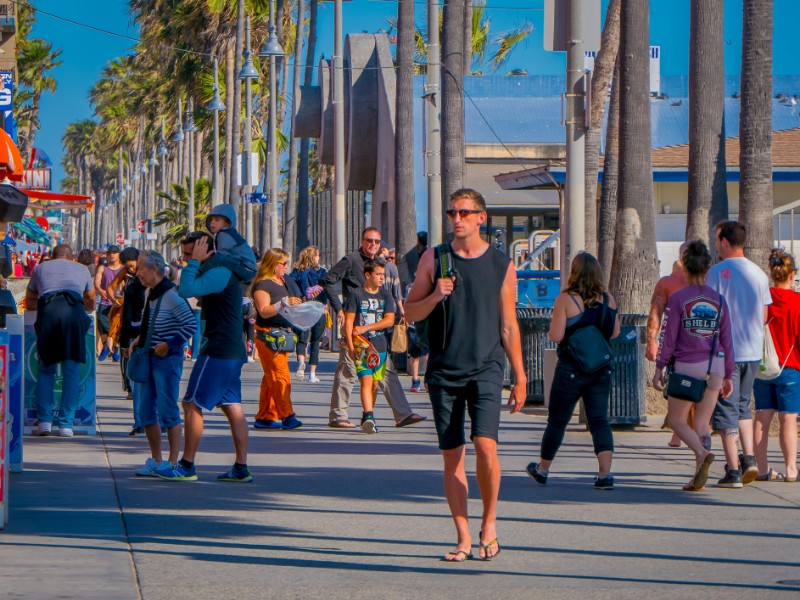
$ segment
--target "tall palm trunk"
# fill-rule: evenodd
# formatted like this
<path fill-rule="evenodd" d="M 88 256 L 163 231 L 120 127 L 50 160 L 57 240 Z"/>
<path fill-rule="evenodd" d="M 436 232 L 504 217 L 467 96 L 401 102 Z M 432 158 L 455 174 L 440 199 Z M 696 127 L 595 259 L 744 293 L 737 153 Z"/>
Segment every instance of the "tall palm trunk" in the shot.
<path fill-rule="evenodd" d="M 225 55 L 225 83 L 226 87 L 225 102 L 225 118 L 224 131 L 225 139 L 224 162 L 222 172 L 224 179 L 224 186 L 221 182 L 221 190 L 223 190 L 223 197 L 227 197 L 227 203 L 236 204 L 235 199 L 230 193 L 231 180 L 235 162 L 236 147 L 233 135 L 233 125 L 234 95 L 232 91 L 234 87 L 234 80 L 235 76 L 234 72 L 235 66 L 234 47 L 235 41 L 231 40 L 228 44 Z"/>
<path fill-rule="evenodd" d="M 243 60 L 242 55 L 243 51 L 245 4 L 244 0 L 238 0 L 238 8 L 234 57 L 232 110 L 227 113 L 232 121 L 231 136 L 231 142 L 233 151 L 229 185 L 228 187 L 230 202 L 239 205 L 239 187 L 237 183 L 237 162 L 236 158 L 240 151 L 250 152 L 249 148 L 241 150 L 241 120 L 242 98 L 242 83 L 238 76 L 241 70 Z"/>
<path fill-rule="evenodd" d="M 614 245 L 616 233 L 617 203 L 619 176 L 619 143 L 621 79 L 621 59 L 618 55 L 615 67 L 608 112 L 605 145 L 603 175 L 599 208 L 598 238 L 598 259 L 603 269 L 604 276 L 607 284 L 610 276 L 613 261 Z"/>
<path fill-rule="evenodd" d="M 616 298 L 621 313 L 646 314 L 653 286 L 658 276 L 652 178 L 651 135 L 651 122 L 649 88 L 649 0 L 625 0 L 621 14 L 621 76 L 623 88 L 620 99 L 620 179 L 614 255 L 609 288 Z"/>
<path fill-rule="evenodd" d="M 586 129 L 585 145 L 585 200 L 586 212 L 585 247 L 587 251 L 594 254 L 598 252 L 597 232 L 598 234 L 597 195 L 600 145 L 603 117 L 605 110 L 608 86 L 616 65 L 620 39 L 620 0 L 611 0 L 608 6 L 601 41 L 601 46 L 595 61 L 591 85 L 590 128 Z"/>
<path fill-rule="evenodd" d="M 399 0 L 398 5 L 396 61 L 396 111 L 395 134 L 395 196 L 396 208 L 395 231 L 395 245 L 398 252 L 405 252 L 414 246 L 416 239 L 416 223 L 413 166 L 413 100 L 414 24 L 414 3 L 410 0 Z"/>
<path fill-rule="evenodd" d="M 748 227 L 745 255 L 761 267 L 765 269 L 773 238 L 772 151 L 771 146 L 772 128 L 771 124 L 773 0 L 744 0 L 741 91 L 740 134 L 740 195 L 739 220 Z"/>
<path fill-rule="evenodd" d="M 473 30 L 472 26 L 473 14 L 473 4 L 474 0 L 464 0 L 464 20 L 463 39 L 464 75 L 469 76 L 471 73 L 472 59 L 472 36 Z"/>
<path fill-rule="evenodd" d="M 296 257 L 300 249 L 297 245 L 298 234 L 297 229 L 297 201 L 298 141 L 295 135 L 295 124 L 298 100 L 300 92 L 300 82 L 304 31 L 305 9 L 305 0 L 297 0 L 297 15 L 294 54 L 294 61 L 292 77 L 291 130 L 289 145 L 289 169 L 287 194 L 284 213 L 284 248 Z"/>
<path fill-rule="evenodd" d="M 300 144 L 300 152 L 298 172 L 299 187 L 298 191 L 297 222 L 297 245 L 302 248 L 310 244 L 309 220 L 309 177 L 310 139 L 302 138 Z M 310 0 L 309 11 L 309 22 L 308 45 L 306 56 L 303 86 L 310 86 L 312 82 L 317 36 L 317 24 L 318 0 Z"/>
<path fill-rule="evenodd" d="M 727 216 L 727 203 L 724 120 L 724 65 L 723 18 L 724 0 L 692 0 L 691 9 L 689 88 L 689 182 L 686 233 L 686 239 L 702 239 L 709 242 L 713 226 L 719 219 L 720 212 Z"/>
<path fill-rule="evenodd" d="M 464 120 L 463 107 L 464 59 L 463 54 L 464 0 L 449 0 L 444 3 L 442 36 L 441 85 L 442 94 L 441 115 L 441 160 L 443 211 L 447 211 L 448 205 L 446 200 L 451 193 L 464 186 Z M 444 213 L 442 217 L 443 229 L 443 239 L 447 238 L 447 219 Z"/>

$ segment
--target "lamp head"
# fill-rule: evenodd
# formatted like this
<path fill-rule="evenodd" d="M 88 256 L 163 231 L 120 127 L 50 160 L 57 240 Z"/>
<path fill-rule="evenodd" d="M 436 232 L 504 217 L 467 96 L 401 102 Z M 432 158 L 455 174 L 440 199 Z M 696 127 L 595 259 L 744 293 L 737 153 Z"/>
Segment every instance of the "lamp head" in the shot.
<path fill-rule="evenodd" d="M 267 58 L 273 56 L 284 56 L 284 51 L 279 42 L 275 33 L 275 26 L 270 25 L 268 30 L 269 34 L 267 41 L 259 52 L 258 56 L 261 58 Z"/>

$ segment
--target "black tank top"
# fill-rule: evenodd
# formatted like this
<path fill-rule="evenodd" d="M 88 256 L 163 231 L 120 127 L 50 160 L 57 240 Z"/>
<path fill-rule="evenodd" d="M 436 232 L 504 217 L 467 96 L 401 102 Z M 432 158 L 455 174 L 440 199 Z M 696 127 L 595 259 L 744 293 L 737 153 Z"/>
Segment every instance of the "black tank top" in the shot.
<path fill-rule="evenodd" d="M 482 256 L 471 259 L 460 257 L 450 249 L 449 256 L 450 267 L 455 270 L 455 288 L 449 298 L 438 304 L 429 317 L 429 333 L 430 359 L 426 374 L 426 382 L 436 385 L 464 385 L 468 380 L 484 381 L 489 380 L 502 382 L 503 374 L 504 352 L 501 339 L 500 294 L 510 260 L 505 254 L 490 246 Z"/>

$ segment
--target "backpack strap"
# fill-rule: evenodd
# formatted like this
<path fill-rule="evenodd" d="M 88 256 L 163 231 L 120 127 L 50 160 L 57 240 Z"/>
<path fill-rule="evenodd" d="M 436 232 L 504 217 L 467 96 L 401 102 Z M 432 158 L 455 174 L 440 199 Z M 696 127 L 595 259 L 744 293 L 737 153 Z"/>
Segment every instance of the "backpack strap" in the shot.
<path fill-rule="evenodd" d="M 449 275 L 451 267 L 451 248 L 449 243 L 444 243 L 437 246 L 435 257 L 438 257 L 439 261 L 439 278 L 449 278 Z"/>

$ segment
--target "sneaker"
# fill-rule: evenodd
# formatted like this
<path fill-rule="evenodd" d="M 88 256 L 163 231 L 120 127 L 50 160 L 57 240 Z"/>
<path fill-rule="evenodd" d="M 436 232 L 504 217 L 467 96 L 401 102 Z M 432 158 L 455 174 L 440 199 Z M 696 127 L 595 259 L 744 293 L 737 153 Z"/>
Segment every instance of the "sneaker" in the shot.
<path fill-rule="evenodd" d="M 148 457 L 144 466 L 134 472 L 136 476 L 147 477 L 157 477 L 154 471 L 161 470 L 168 470 L 174 467 L 174 465 L 168 461 L 164 460 L 159 463 L 151 457 Z"/>
<path fill-rule="evenodd" d="M 280 420 L 264 420 L 256 419 L 254 425 L 254 429 L 259 429 L 263 430 L 272 429 L 281 429 L 283 426 L 283 422 Z"/>
<path fill-rule="evenodd" d="M 292 414 L 282 420 L 282 429 L 289 430 L 298 428 L 302 426 L 302 422 L 297 418 L 295 414 Z"/>
<path fill-rule="evenodd" d="M 535 462 L 531 462 L 526 468 L 526 472 L 531 479 L 538 484 L 544 486 L 547 482 L 548 473 L 539 472 L 538 468 L 539 464 Z"/>
<path fill-rule="evenodd" d="M 51 434 L 52 430 L 52 423 L 48 422 L 39 422 L 37 430 L 37 435 L 42 436 L 47 436 Z"/>
<path fill-rule="evenodd" d="M 374 434 L 378 432 L 378 428 L 375 421 L 373 416 L 368 416 L 370 417 L 362 418 L 361 427 L 364 432 L 368 434 Z"/>
<path fill-rule="evenodd" d="M 758 474 L 758 469 L 754 455 L 739 454 L 739 462 L 742 484 L 745 485 L 752 483 L 756 478 Z"/>
<path fill-rule="evenodd" d="M 128 435 L 131 436 L 141 435 L 144 433 L 144 429 L 142 427 L 138 427 L 134 426 L 131 430 Z"/>
<path fill-rule="evenodd" d="M 112 360 L 117 363 L 120 362 L 120 355 L 119 351 L 115 351 L 112 355 Z"/>
<path fill-rule="evenodd" d="M 320 383 L 320 379 L 315 375 L 310 375 L 309 379 L 309 383 Z"/>
<path fill-rule="evenodd" d="M 61 426 L 63 427 L 59 427 L 59 433 L 60 437 L 66 437 L 70 438 L 74 436 L 74 434 L 73 429 L 66 427 Z"/>
<path fill-rule="evenodd" d="M 300 382 L 304 381 L 305 377 L 305 363 L 300 363 L 297 369 L 296 373 L 296 377 L 299 382 Z"/>
<path fill-rule="evenodd" d="M 594 483 L 595 489 L 604 490 L 610 491 L 614 489 L 614 479 L 613 475 L 608 475 L 601 478 L 596 476 Z"/>
<path fill-rule="evenodd" d="M 103 349 L 99 355 L 98 354 L 97 360 L 101 362 L 107 360 L 105 359 L 109 356 L 110 352 L 108 348 L 103 348 Z"/>
<path fill-rule="evenodd" d="M 412 383 L 411 387 L 410 392 L 415 393 L 416 393 L 420 392 L 421 386 L 421 380 L 419 379 L 412 379 Z"/>
<path fill-rule="evenodd" d="M 250 363 L 254 363 L 255 361 L 255 359 L 251 356 L 247 356 L 247 362 Z"/>
<path fill-rule="evenodd" d="M 234 466 L 228 471 L 218 476 L 217 481 L 236 482 L 245 483 L 254 481 L 247 467 L 237 470 Z"/>
<path fill-rule="evenodd" d="M 187 469 L 179 463 L 174 465 L 170 464 L 167 468 L 163 469 L 159 468 L 154 471 L 154 475 L 159 478 L 172 481 L 180 481 L 195 480 L 197 479 L 196 470 L 194 465 Z"/>
<path fill-rule="evenodd" d="M 743 487 L 742 479 L 739 470 L 730 469 L 726 463 L 725 468 L 725 476 L 718 481 L 717 487 L 738 489 Z"/>

